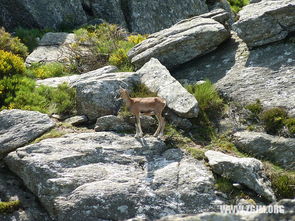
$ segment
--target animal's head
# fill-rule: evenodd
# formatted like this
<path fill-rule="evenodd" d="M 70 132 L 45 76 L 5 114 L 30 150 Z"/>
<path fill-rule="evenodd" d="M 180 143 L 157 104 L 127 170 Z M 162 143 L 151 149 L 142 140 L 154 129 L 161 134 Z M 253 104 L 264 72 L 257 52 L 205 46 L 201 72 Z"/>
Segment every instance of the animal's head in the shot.
<path fill-rule="evenodd" d="M 128 91 L 120 86 L 120 87 L 117 94 L 115 98 L 116 100 L 123 99 L 128 97 Z"/>

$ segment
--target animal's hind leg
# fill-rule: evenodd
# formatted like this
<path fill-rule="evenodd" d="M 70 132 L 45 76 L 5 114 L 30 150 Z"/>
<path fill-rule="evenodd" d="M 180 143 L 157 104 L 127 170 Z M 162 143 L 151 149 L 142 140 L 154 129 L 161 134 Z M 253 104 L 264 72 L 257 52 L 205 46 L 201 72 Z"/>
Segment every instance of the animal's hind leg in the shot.
<path fill-rule="evenodd" d="M 165 125 L 165 119 L 161 116 L 162 125 L 161 128 L 159 135 L 160 138 L 163 137 L 164 133 Z"/>

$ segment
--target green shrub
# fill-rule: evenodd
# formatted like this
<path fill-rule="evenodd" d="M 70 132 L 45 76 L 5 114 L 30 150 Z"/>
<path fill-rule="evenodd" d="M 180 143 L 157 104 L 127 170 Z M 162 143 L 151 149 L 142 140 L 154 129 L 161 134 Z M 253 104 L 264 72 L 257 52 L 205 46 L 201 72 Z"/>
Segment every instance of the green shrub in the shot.
<path fill-rule="evenodd" d="M 284 123 L 288 129 L 291 134 L 295 134 L 295 118 L 289 118 L 285 120 Z"/>
<path fill-rule="evenodd" d="M 30 52 L 31 52 L 36 48 L 38 47 L 38 39 L 41 39 L 45 33 L 52 31 L 53 30 L 47 29 L 41 29 L 43 30 L 37 29 L 30 29 L 19 27 L 14 30 L 15 31 L 15 35 L 21 40 L 21 42 L 25 44 Z"/>
<path fill-rule="evenodd" d="M 5 31 L 4 28 L 0 28 L 0 50 L 2 50 L 10 52 L 19 56 L 23 58 L 26 58 L 28 55 L 28 50 L 26 46 L 22 43 L 21 43 L 20 39 L 16 37 L 12 37 L 11 34 Z"/>
<path fill-rule="evenodd" d="M 287 112 L 282 108 L 277 107 L 264 111 L 261 115 L 261 119 L 263 123 L 265 129 L 267 133 L 274 134 L 276 134 L 284 125 L 284 121 L 286 120 L 287 116 Z"/>
<path fill-rule="evenodd" d="M 188 85 L 186 88 L 190 93 L 194 95 L 198 102 L 200 110 L 206 113 L 210 116 L 212 114 L 216 115 L 214 114 L 220 113 L 223 109 L 224 108 L 223 99 L 221 98 L 216 90 L 215 86 L 208 80 L 205 83 L 201 84 L 192 85 Z"/>
<path fill-rule="evenodd" d="M 104 23 L 96 26 L 89 26 L 73 31 L 77 35 L 77 39 L 80 45 L 86 44 L 90 46 L 91 56 L 94 58 L 92 62 L 97 62 L 100 66 L 104 66 L 109 64 L 117 66 L 121 71 L 133 71 L 134 68 L 129 59 L 127 55 L 128 51 L 137 44 L 146 39 L 146 35 L 130 35 L 128 38 L 128 33 L 124 30 L 120 28 L 116 25 Z M 72 48 L 78 59 L 82 59 L 80 54 L 78 45 L 72 45 Z M 76 63 L 73 67 L 81 65 L 80 62 Z M 76 61 L 76 59 L 73 60 Z"/>
<path fill-rule="evenodd" d="M 264 162 L 265 171 L 267 175 L 270 179 L 272 185 L 272 189 L 274 190 L 276 196 L 280 199 L 288 198 L 293 199 L 295 196 L 295 172 L 293 171 L 288 171 L 283 169 L 268 162 Z"/>
<path fill-rule="evenodd" d="M 200 141 L 205 142 L 210 140 L 216 136 L 216 131 L 215 127 L 214 122 L 218 117 L 220 117 L 224 109 L 224 105 L 223 100 L 219 95 L 215 87 L 211 82 L 207 80 L 204 84 L 189 85 L 185 87 L 190 93 L 194 95 L 198 102 L 200 111 L 197 119 L 192 120 L 196 128 L 196 129 L 192 131 L 194 137 Z"/>
<path fill-rule="evenodd" d="M 38 111 L 49 114 L 57 113 L 58 114 L 68 114 L 72 113 L 75 109 L 75 98 L 76 92 L 74 88 L 70 88 L 66 83 L 60 85 L 56 88 L 46 86 L 42 86 L 36 87 L 35 82 L 31 79 L 27 79 L 23 78 L 22 81 L 24 82 L 18 89 L 15 94 L 15 97 L 12 98 L 9 104 L 8 108 L 12 109 L 13 108 Z"/>
<path fill-rule="evenodd" d="M 10 77 L 13 75 L 22 75 L 25 71 L 25 67 L 23 59 L 15 55 L 10 52 L 5 52 L 7 51 L 0 50 L 0 79 L 6 76 L 6 77 Z"/>
<path fill-rule="evenodd" d="M 31 77 L 35 78 L 42 79 L 53 77 L 59 77 L 69 75 L 71 74 L 64 64 L 58 63 L 49 63 L 47 64 L 34 64 L 29 68 L 28 69 L 26 74 Z"/>
<path fill-rule="evenodd" d="M 18 200 L 14 201 L 6 202 L 0 202 L 0 214 L 11 213 L 19 209 L 21 205 L 21 202 Z"/>
<path fill-rule="evenodd" d="M 243 7 L 249 4 L 249 0 L 227 0 L 229 3 L 231 8 L 234 13 L 238 13 Z"/>
<path fill-rule="evenodd" d="M 140 83 L 135 85 L 134 85 L 132 90 L 130 94 L 131 97 L 156 97 L 157 95 L 157 93 L 151 92 L 145 85 L 145 84 Z"/>

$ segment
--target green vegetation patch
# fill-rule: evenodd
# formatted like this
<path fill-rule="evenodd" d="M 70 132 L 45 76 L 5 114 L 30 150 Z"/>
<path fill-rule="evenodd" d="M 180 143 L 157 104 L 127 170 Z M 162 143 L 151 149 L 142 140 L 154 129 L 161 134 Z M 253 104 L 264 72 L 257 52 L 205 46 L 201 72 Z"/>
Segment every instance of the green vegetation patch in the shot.
<path fill-rule="evenodd" d="M 198 102 L 200 111 L 197 119 L 193 119 L 192 121 L 195 126 L 195 129 L 191 131 L 195 138 L 200 141 L 209 141 L 216 136 L 216 126 L 215 122 L 222 114 L 224 110 L 225 105 L 223 99 L 219 95 L 213 83 L 208 80 L 204 82 L 206 83 L 191 85 L 187 85 L 186 88 L 192 95 L 194 95 Z"/>
<path fill-rule="evenodd" d="M 237 14 L 243 7 L 249 4 L 249 0 L 227 0 L 229 3 L 232 11 Z"/>
<path fill-rule="evenodd" d="M 18 200 L 14 201 L 4 202 L 0 202 L 0 214 L 11 213 L 19 209 L 21 205 L 21 202 Z"/>
<path fill-rule="evenodd" d="M 283 108 L 277 107 L 264 111 L 261 115 L 261 117 L 260 117 L 264 125 L 266 132 L 270 134 L 277 134 L 280 129 L 284 126 L 284 122 L 287 118 L 287 113 Z"/>
<path fill-rule="evenodd" d="M 23 58 L 23 59 L 27 57 L 28 55 L 28 50 L 26 46 L 22 43 L 18 37 L 12 37 L 10 33 L 6 32 L 4 28 L 0 28 L 0 50 L 2 50 L 10 52 Z"/>
<path fill-rule="evenodd" d="M 71 73 L 68 68 L 64 64 L 56 62 L 51 63 L 43 64 L 37 63 L 33 64 L 27 69 L 26 74 L 28 76 L 32 78 L 43 79 L 54 77 L 58 77 L 70 75 Z"/>
<path fill-rule="evenodd" d="M 280 199 L 288 198 L 292 200 L 295 196 L 295 171 L 289 171 L 274 165 L 272 163 L 268 162 L 264 162 L 265 171 L 270 180 L 272 185 L 272 189 L 274 190 L 276 196 Z"/>
<path fill-rule="evenodd" d="M 74 31 L 77 36 L 78 43 L 83 45 L 90 45 L 91 56 L 94 62 L 101 66 L 109 65 L 114 65 L 118 67 L 120 71 L 134 71 L 134 68 L 129 59 L 127 55 L 128 51 L 132 48 L 137 44 L 146 39 L 147 35 L 129 35 L 125 30 L 121 28 L 116 25 L 104 23 L 99 25 L 94 26 L 90 26 L 84 27 Z M 72 45 L 73 49 L 77 56 L 76 56 L 75 60 L 78 61 L 74 66 L 80 65 L 79 59 L 82 59 L 81 54 L 78 49 L 77 45 Z M 79 70 L 79 67 L 75 68 Z"/>
<path fill-rule="evenodd" d="M 15 34 L 28 49 L 30 53 L 31 52 L 38 46 L 38 39 L 41 39 L 44 34 L 51 31 L 52 30 L 46 29 L 41 30 L 39 29 L 30 29 L 19 27 L 14 30 Z"/>

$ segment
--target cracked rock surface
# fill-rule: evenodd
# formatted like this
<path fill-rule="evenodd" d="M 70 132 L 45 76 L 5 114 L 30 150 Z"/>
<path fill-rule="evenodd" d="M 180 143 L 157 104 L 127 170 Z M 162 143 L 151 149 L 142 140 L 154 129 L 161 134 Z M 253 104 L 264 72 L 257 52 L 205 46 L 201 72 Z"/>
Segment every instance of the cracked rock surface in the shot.
<path fill-rule="evenodd" d="M 43 114 L 39 112 L 31 111 L 27 111 L 21 110 L 14 109 L 10 110 L 4 110 L 0 112 L 0 159 L 2 154 L 4 155 L 26 144 L 40 136 L 49 130 L 54 127 L 55 123 L 51 120 L 47 114 Z"/>
<path fill-rule="evenodd" d="M 254 47 L 263 45 L 284 39 L 290 32 L 295 31 L 295 0 L 270 0 L 266 1 L 263 1 L 245 6 L 239 13 L 239 20 L 233 24 L 233 28 L 242 39 L 246 42 L 249 47 Z"/>
<path fill-rule="evenodd" d="M 4 159 L 9 168 L 23 180 L 25 185 L 36 195 L 53 218 L 59 221 L 64 220 L 87 220 L 92 221 L 101 219 L 112 220 L 124 219 L 136 217 L 143 217 L 154 219 L 169 215 L 187 213 L 197 213 L 205 211 L 216 211 L 217 204 L 222 202 L 218 200 L 214 192 L 214 181 L 212 173 L 203 163 L 183 154 L 180 149 L 168 149 L 164 142 L 150 137 L 139 139 L 125 135 L 120 135 L 109 132 L 70 134 L 60 138 L 49 139 L 21 148 L 16 152 L 11 153 Z"/>
<path fill-rule="evenodd" d="M 205 154 L 209 161 L 209 163 L 213 171 L 214 172 L 235 182 L 243 184 L 249 188 L 253 190 L 258 194 L 264 197 L 270 201 L 275 201 L 276 198 L 271 188 L 271 184 L 265 175 L 263 170 L 263 166 L 262 162 L 254 158 L 239 158 L 228 155 L 217 151 L 213 151 L 209 150 Z"/>

